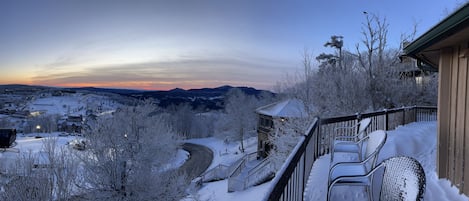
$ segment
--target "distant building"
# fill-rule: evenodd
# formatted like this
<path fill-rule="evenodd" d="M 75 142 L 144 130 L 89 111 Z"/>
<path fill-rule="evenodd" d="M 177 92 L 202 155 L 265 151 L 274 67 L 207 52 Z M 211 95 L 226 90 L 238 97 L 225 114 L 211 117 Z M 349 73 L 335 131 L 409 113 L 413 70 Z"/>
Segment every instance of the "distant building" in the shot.
<path fill-rule="evenodd" d="M 58 125 L 59 131 L 70 133 L 82 133 L 84 122 L 83 124 L 83 119 L 82 115 L 78 115 L 80 116 L 68 116 L 67 119 L 63 120 L 60 120 Z"/>
<path fill-rule="evenodd" d="M 307 113 L 304 105 L 302 101 L 295 99 L 290 99 L 278 102 L 267 105 L 256 109 L 256 113 L 258 114 L 258 127 L 257 131 L 258 135 L 258 157 L 266 157 L 273 146 L 269 142 L 269 133 L 274 132 L 275 126 L 275 121 L 280 122 L 284 121 L 290 118 L 303 118 L 307 117 Z"/>
<path fill-rule="evenodd" d="M 0 148 L 8 148 L 12 146 L 16 139 L 16 129 L 0 129 Z"/>

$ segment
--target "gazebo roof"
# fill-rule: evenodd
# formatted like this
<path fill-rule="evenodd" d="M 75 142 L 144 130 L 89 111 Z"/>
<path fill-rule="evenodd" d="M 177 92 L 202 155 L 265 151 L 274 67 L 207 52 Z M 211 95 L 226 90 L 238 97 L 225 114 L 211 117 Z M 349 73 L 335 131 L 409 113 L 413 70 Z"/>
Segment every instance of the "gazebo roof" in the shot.
<path fill-rule="evenodd" d="M 304 105 L 303 102 L 297 99 L 289 99 L 282 101 L 273 103 L 256 109 L 256 113 L 269 116 L 276 117 L 293 117 L 297 118 L 306 117 L 308 116 Z"/>

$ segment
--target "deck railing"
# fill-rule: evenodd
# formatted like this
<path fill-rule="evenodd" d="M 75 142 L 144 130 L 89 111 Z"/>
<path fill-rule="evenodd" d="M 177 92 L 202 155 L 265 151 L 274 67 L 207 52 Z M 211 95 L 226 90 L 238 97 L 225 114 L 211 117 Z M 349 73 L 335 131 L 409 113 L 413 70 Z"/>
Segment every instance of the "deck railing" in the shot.
<path fill-rule="evenodd" d="M 426 121 L 437 121 L 437 107 L 430 107 L 414 106 L 368 113 L 321 119 L 316 117 L 309 126 L 305 134 L 289 156 L 283 166 L 277 173 L 272 182 L 272 186 L 268 191 L 264 200 L 275 201 L 279 200 L 286 201 L 302 201 L 304 198 L 304 192 L 314 161 L 321 156 L 329 153 L 330 145 L 331 141 L 329 135 L 334 132 L 335 128 L 354 125 L 363 118 L 372 118 L 371 124 L 365 132 L 369 133 L 376 130 L 390 130 L 394 129 L 398 126 L 413 122 Z"/>

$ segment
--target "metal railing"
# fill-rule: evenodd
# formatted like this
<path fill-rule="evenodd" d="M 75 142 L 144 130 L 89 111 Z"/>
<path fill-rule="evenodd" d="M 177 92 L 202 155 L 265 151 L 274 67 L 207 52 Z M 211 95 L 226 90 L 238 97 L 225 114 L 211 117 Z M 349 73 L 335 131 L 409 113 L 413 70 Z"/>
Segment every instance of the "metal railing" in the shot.
<path fill-rule="evenodd" d="M 275 173 L 273 164 L 269 158 L 266 158 L 256 165 L 248 170 L 243 170 L 243 173 L 237 175 L 229 178 L 228 183 L 228 192 L 239 191 L 244 190 L 250 187 L 264 182 L 271 179 Z"/>
<path fill-rule="evenodd" d="M 225 179 L 228 177 L 228 174 L 230 170 L 230 166 L 222 165 L 224 164 L 219 164 L 219 165 L 202 174 L 200 177 L 202 182 L 208 182 L 220 180 Z"/>
<path fill-rule="evenodd" d="M 246 167 L 246 163 L 251 162 L 249 161 L 257 160 L 257 152 L 252 152 L 254 153 L 246 154 L 236 166 L 234 166 L 233 170 L 229 173 L 228 182 L 228 192 L 238 191 L 243 189 L 244 178 L 240 178 L 239 175 L 244 171 Z"/>
<path fill-rule="evenodd" d="M 272 186 L 268 191 L 264 200 L 275 201 L 279 200 L 292 201 L 302 201 L 304 198 L 304 193 L 307 183 L 314 161 L 321 156 L 329 153 L 330 147 L 330 135 L 334 132 L 334 128 L 354 125 L 363 118 L 371 118 L 372 122 L 365 132 L 367 134 L 376 130 L 390 130 L 394 129 L 398 126 L 413 122 L 424 121 L 437 121 L 437 107 L 428 107 L 414 106 L 368 113 L 321 119 L 316 117 L 309 126 L 306 133 L 300 140 L 296 147 L 294 148 L 284 164 L 277 173 L 272 182 Z"/>

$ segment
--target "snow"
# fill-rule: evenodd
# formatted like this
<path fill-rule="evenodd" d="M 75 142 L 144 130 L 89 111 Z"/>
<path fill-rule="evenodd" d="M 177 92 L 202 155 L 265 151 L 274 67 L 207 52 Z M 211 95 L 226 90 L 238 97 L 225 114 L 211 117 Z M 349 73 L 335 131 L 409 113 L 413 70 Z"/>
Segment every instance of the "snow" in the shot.
<path fill-rule="evenodd" d="M 78 93 L 73 95 L 61 96 L 41 97 L 30 102 L 26 108 L 28 110 L 32 112 L 44 112 L 47 114 L 56 114 L 63 115 L 67 114 L 80 115 L 85 115 L 87 109 L 91 109 L 105 111 L 111 111 L 116 108 L 116 104 L 107 97 L 93 94 L 86 94 Z"/>
<path fill-rule="evenodd" d="M 213 200 L 234 201 L 243 200 L 247 201 L 254 200 L 262 200 L 265 196 L 272 182 L 267 182 L 263 184 L 249 188 L 243 191 L 232 192 L 228 193 L 228 180 L 226 179 L 220 181 L 204 183 L 201 189 L 183 199 L 183 201 L 198 200 Z M 206 146 L 212 150 L 214 154 L 214 158 L 208 170 L 220 164 L 229 165 L 239 159 L 244 155 L 239 152 L 239 142 L 233 142 L 225 143 L 223 140 L 212 137 L 208 138 L 202 138 L 185 140 L 187 142 Z M 245 154 L 257 151 L 257 137 L 252 137 L 245 140 Z"/>
<path fill-rule="evenodd" d="M 213 160 L 211 164 L 208 169 L 208 170 L 220 164 L 229 165 L 242 157 L 244 155 L 240 151 L 239 146 L 240 146 L 239 142 L 231 142 L 225 143 L 225 141 L 214 137 L 207 138 L 201 138 L 189 139 L 184 142 L 197 144 L 205 146 L 211 149 L 214 153 Z M 252 137 L 245 140 L 245 153 L 251 153 L 257 151 L 257 137 Z"/>
<path fill-rule="evenodd" d="M 57 139 L 57 146 L 61 147 L 66 146 L 71 142 L 77 140 L 82 139 L 82 137 L 74 136 L 59 136 L 62 132 L 55 132 L 51 133 L 31 133 L 26 135 L 22 134 L 17 134 L 16 145 L 12 148 L 10 148 L 3 152 L 0 152 L 0 159 L 2 159 L 0 166 L 5 167 L 15 162 L 15 161 L 20 154 L 28 153 L 31 152 L 32 154 L 40 156 L 42 154 L 44 140 L 48 138 L 53 137 Z M 189 154 L 186 150 L 179 149 L 175 157 L 170 164 L 166 164 L 166 169 L 172 169 L 179 168 L 189 158 Z"/>
<path fill-rule="evenodd" d="M 0 157 L 2 161 L 1 167 L 6 167 L 14 163 L 17 158 L 21 154 L 30 153 L 38 156 L 42 154 L 43 144 L 44 140 L 50 137 L 57 137 L 57 142 L 57 146 L 64 146 L 70 141 L 71 141 L 76 139 L 80 137 L 71 136 L 63 137 L 58 137 L 61 132 L 55 132 L 50 134 L 40 133 L 33 133 L 26 135 L 18 134 L 16 140 L 16 146 L 10 148 L 3 152 L 0 152 Z"/>
<path fill-rule="evenodd" d="M 426 188 L 424 198 L 427 201 L 469 201 L 469 199 L 466 195 L 460 194 L 457 188 L 451 185 L 449 181 L 445 179 L 438 179 L 436 172 L 437 122 L 417 122 L 401 126 L 388 132 L 387 140 L 380 153 L 379 158 L 379 162 L 387 158 L 394 156 L 409 156 L 418 160 L 422 165 L 425 170 L 426 178 Z M 330 163 L 330 154 L 320 157 L 314 164 L 310 175 L 306 193 L 305 191 L 306 200 L 325 200 L 327 192 L 327 179 Z M 364 190 L 357 190 L 357 187 L 343 186 L 338 187 L 334 187 L 332 200 L 367 200 L 367 195 Z M 336 153 L 334 157 L 348 157 Z"/>
<path fill-rule="evenodd" d="M 290 99 L 283 101 L 274 103 L 261 107 L 257 109 L 256 110 L 257 113 L 269 116 L 276 117 L 306 117 L 307 113 L 304 105 L 300 100 L 294 99 Z"/>
<path fill-rule="evenodd" d="M 190 155 L 189 152 L 186 151 L 182 149 L 178 149 L 175 159 L 170 163 L 165 165 L 163 169 L 164 170 L 174 169 L 178 168 L 184 164 L 188 159 Z"/>

